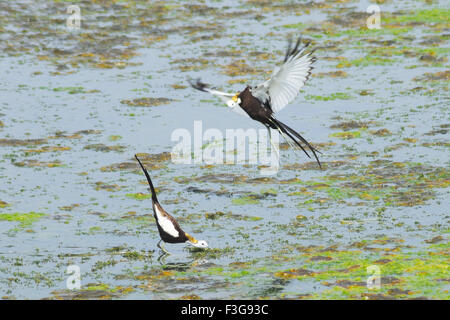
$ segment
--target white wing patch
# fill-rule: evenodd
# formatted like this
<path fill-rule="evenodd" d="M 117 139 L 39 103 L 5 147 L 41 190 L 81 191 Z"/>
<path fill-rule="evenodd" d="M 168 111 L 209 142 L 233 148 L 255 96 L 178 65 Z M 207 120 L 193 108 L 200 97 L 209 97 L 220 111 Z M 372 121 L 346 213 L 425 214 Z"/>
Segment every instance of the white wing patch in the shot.
<path fill-rule="evenodd" d="M 210 93 L 220 98 L 220 99 L 226 103 L 229 99 L 230 98 L 231 98 L 235 95 L 228 93 L 219 91 L 214 89 L 204 88 L 205 91 Z"/>
<path fill-rule="evenodd" d="M 175 228 L 172 222 L 166 217 L 164 213 L 158 205 L 154 204 L 154 210 L 156 214 L 158 221 L 159 224 L 164 231 L 175 238 L 179 236 L 179 233 Z"/>
<path fill-rule="evenodd" d="M 311 52 L 304 54 L 306 46 L 295 55 L 290 57 L 280 68 L 275 68 L 270 79 L 258 86 L 258 90 L 264 88 L 269 92 L 272 111 L 277 112 L 284 108 L 289 103 L 293 101 L 307 80 L 312 68 L 311 66 L 315 59 L 311 54 Z"/>

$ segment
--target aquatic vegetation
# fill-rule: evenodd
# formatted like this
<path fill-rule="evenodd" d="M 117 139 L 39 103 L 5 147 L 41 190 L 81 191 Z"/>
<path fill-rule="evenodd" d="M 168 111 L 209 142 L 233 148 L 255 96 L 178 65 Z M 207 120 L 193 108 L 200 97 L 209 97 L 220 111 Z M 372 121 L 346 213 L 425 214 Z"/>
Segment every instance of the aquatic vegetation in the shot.
<path fill-rule="evenodd" d="M 165 104 L 169 104 L 172 100 L 168 98 L 154 98 L 149 97 L 145 98 L 138 98 L 131 100 L 122 100 L 121 102 L 122 104 L 126 104 L 130 106 L 137 106 L 150 107 L 157 106 Z"/>
<path fill-rule="evenodd" d="M 341 132 L 338 132 L 330 134 L 330 137 L 334 137 L 344 139 L 349 139 L 360 138 L 361 136 L 361 131 L 345 131 Z"/>
<path fill-rule="evenodd" d="M 0 208 L 4 208 L 8 206 L 9 206 L 11 205 L 6 202 L 1 200 L 0 201 Z"/>
<path fill-rule="evenodd" d="M 127 196 L 126 197 L 138 200 L 144 200 L 149 199 L 151 198 L 151 194 L 147 193 L 129 193 L 125 195 Z"/>
<path fill-rule="evenodd" d="M 1 230 L 0 283 L 3 299 L 304 299 L 449 299 L 448 284 L 449 229 L 448 224 L 448 118 L 448 10 L 432 1 L 406 0 L 400 9 L 391 1 L 375 1 L 381 8 L 381 29 L 368 29 L 365 24 L 369 14 L 348 1 L 314 2 L 254 0 L 190 4 L 178 1 L 83 1 L 81 29 L 69 30 L 66 26 L 68 0 L 53 0 L 30 6 L 22 1 L 0 1 L 2 11 L 0 53 L 8 74 L 25 75 L 21 77 L 4 77 L 1 84 L 0 159 L 0 226 Z M 318 60 L 304 91 L 279 117 L 307 138 L 320 151 L 323 170 L 280 140 L 280 169 L 275 176 L 260 176 L 261 164 L 174 164 L 171 157 L 172 134 L 178 127 L 191 131 L 193 121 L 201 119 L 207 128 L 247 128 L 249 119 L 235 118 L 214 99 L 199 99 L 185 80 L 200 77 L 213 81 L 226 92 L 247 84 L 255 85 L 271 75 L 273 65 L 281 63 L 286 37 L 300 34 L 315 47 Z M 145 181 L 133 156 L 135 152 L 155 179 L 167 208 L 187 231 L 208 241 L 210 249 L 166 245 L 173 254 L 160 260 L 159 239 Z M 81 266 L 81 289 L 66 290 L 68 265 Z M 380 268 L 381 288 L 368 289 L 369 266 Z M 198 149 L 207 145 L 191 141 Z"/>
<path fill-rule="evenodd" d="M 70 147 L 52 146 L 44 146 L 38 149 L 23 149 L 22 151 L 27 154 L 42 153 L 46 152 L 50 152 L 67 151 L 72 149 Z"/>
<path fill-rule="evenodd" d="M 59 161 L 58 160 L 54 161 L 46 162 L 48 161 L 41 161 L 34 159 L 27 159 L 23 161 L 14 162 L 13 164 L 16 166 L 21 167 L 47 167 L 51 168 L 56 167 L 60 167 L 64 165 Z"/>
<path fill-rule="evenodd" d="M 350 95 L 346 93 L 338 92 L 336 93 L 332 93 L 332 94 L 328 96 L 311 95 L 307 95 L 304 97 L 308 100 L 323 101 L 331 101 L 339 99 L 340 100 L 348 100 L 352 98 L 351 95 Z"/>
<path fill-rule="evenodd" d="M 83 87 L 59 87 L 51 89 L 56 92 L 66 92 L 70 94 L 87 93 L 93 93 L 100 92 L 97 90 L 90 90 L 86 91 Z M 43 87 L 40 88 L 43 89 Z"/>
<path fill-rule="evenodd" d="M 93 144 L 84 146 L 84 149 L 88 150 L 92 150 L 100 152 L 108 152 L 112 151 L 119 152 L 124 152 L 126 148 L 126 146 L 118 145 L 110 146 L 100 143 L 97 144 Z"/>
<path fill-rule="evenodd" d="M 33 223 L 33 222 L 37 221 L 47 214 L 37 212 L 19 213 L 15 212 L 17 213 L 0 213 L 0 221 L 20 222 L 19 223 L 19 227 L 22 228 L 30 227 Z"/>
<path fill-rule="evenodd" d="M 405 14 L 399 14 L 385 17 L 386 23 L 409 23 L 409 22 L 425 24 L 444 23 L 448 23 L 448 18 L 450 14 L 450 10 L 445 8 L 435 8 L 431 9 L 420 9 L 409 12 Z"/>
<path fill-rule="evenodd" d="M 39 145 L 47 143 L 47 140 L 45 139 L 27 139 L 23 140 L 17 139 L 0 139 L 0 146 L 32 146 Z"/>
<path fill-rule="evenodd" d="M 372 121 L 359 121 L 349 120 L 351 121 L 346 121 L 331 125 L 330 128 L 335 129 L 343 129 L 341 130 L 347 131 L 353 129 L 367 129 L 368 127 L 376 125 L 376 123 Z"/>
<path fill-rule="evenodd" d="M 247 197 L 242 197 L 234 199 L 232 199 L 232 203 L 235 205 L 239 205 L 254 204 L 259 204 L 260 202 L 259 200 L 254 198 L 250 196 L 245 196 Z"/>

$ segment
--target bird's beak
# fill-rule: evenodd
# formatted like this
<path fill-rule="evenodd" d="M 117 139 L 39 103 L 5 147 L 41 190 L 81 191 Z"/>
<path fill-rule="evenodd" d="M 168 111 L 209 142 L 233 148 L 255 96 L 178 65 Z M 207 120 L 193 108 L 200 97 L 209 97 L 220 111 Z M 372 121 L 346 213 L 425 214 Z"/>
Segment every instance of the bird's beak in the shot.
<path fill-rule="evenodd" d="M 238 94 L 236 94 L 236 95 L 232 97 L 232 100 L 235 102 L 239 101 L 238 100 Z"/>

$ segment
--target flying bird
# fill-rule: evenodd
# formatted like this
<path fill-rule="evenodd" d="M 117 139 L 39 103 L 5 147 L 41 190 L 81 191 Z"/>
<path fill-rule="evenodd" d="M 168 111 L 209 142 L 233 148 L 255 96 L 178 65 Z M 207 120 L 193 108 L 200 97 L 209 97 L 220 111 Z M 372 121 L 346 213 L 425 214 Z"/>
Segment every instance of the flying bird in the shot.
<path fill-rule="evenodd" d="M 207 248 L 208 246 L 207 242 L 203 240 L 198 240 L 182 230 L 180 226 L 173 216 L 172 216 L 163 209 L 159 202 L 151 179 L 147 171 L 137 156 L 136 154 L 135 156 L 147 179 L 150 189 L 152 196 L 152 204 L 154 215 L 159 233 L 161 238 L 157 245 L 162 251 L 168 254 L 168 252 L 160 245 L 161 241 L 168 243 L 187 243 L 196 247 L 201 248 Z"/>
<path fill-rule="evenodd" d="M 309 42 L 300 47 L 301 41 L 299 37 L 293 48 L 292 45 L 292 40 L 289 38 L 288 48 L 282 65 L 274 69 L 270 78 L 264 82 L 256 86 L 247 86 L 243 91 L 233 94 L 219 91 L 202 82 L 198 78 L 196 81 L 188 80 L 192 87 L 198 90 L 212 94 L 222 99 L 229 107 L 238 112 L 246 114 L 252 119 L 261 123 L 267 128 L 272 145 L 271 133 L 270 129 L 277 130 L 295 151 L 294 142 L 310 159 L 310 156 L 306 148 L 312 152 L 320 168 L 321 164 L 317 154 L 318 150 L 316 149 L 296 131 L 275 118 L 275 114 L 285 107 L 286 105 L 294 100 L 309 77 L 313 68 L 312 65 L 317 59 L 313 56 L 314 50 L 308 51 Z"/>

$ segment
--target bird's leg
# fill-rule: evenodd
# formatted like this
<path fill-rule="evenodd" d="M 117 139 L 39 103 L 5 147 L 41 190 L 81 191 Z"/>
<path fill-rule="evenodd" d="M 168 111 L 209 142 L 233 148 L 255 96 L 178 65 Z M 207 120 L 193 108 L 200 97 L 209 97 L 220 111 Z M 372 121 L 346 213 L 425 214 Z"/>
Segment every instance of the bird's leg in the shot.
<path fill-rule="evenodd" d="M 277 159 L 280 159 L 280 155 L 279 154 L 278 149 L 275 145 L 272 139 L 271 131 L 270 127 L 267 126 L 268 133 L 270 142 L 277 156 Z"/>
<path fill-rule="evenodd" d="M 158 242 L 157 247 L 159 248 L 166 254 L 170 255 L 170 251 L 169 253 L 162 245 L 159 244 L 162 242 L 162 239 Z"/>

